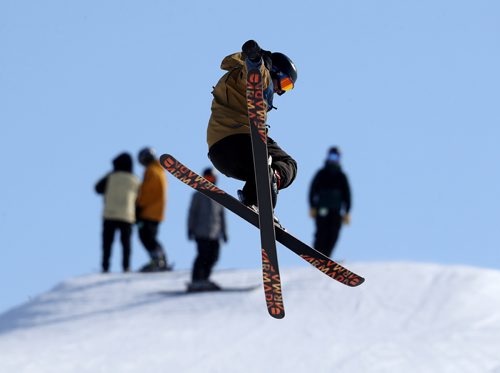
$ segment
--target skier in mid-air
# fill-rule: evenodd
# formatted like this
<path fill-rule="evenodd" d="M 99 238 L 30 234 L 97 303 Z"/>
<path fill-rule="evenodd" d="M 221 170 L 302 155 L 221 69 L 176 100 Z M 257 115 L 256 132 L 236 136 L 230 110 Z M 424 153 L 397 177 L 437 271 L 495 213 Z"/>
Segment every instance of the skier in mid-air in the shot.
<path fill-rule="evenodd" d="M 212 92 L 213 98 L 211 109 L 211 115 L 207 129 L 208 155 L 214 166 L 226 176 L 245 181 L 245 186 L 237 193 L 240 199 L 246 206 L 257 206 L 256 182 L 254 172 L 253 157 L 246 96 L 246 86 L 247 68 L 245 62 L 246 57 L 255 63 L 261 62 L 260 69 L 263 79 L 263 87 L 267 112 L 273 108 L 273 97 L 274 93 L 281 95 L 293 88 L 297 78 L 297 70 L 294 64 L 286 55 L 276 52 L 274 53 L 261 49 L 255 41 L 249 40 L 243 44 L 242 51 L 230 55 L 224 58 L 220 67 L 228 72 L 218 81 Z M 273 208 L 276 204 L 278 190 L 288 187 L 296 177 L 297 169 L 296 161 L 289 155 L 271 138 L 267 136 L 267 146 L 270 163 L 270 177 Z"/>

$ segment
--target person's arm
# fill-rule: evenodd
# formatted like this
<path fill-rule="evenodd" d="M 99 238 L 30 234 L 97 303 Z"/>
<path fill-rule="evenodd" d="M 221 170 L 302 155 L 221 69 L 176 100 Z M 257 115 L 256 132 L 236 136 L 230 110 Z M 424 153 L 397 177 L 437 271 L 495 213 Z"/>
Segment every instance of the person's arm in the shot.
<path fill-rule="evenodd" d="M 106 175 L 98 181 L 95 185 L 95 189 L 96 193 L 101 194 L 105 194 L 107 181 L 109 175 Z"/>
<path fill-rule="evenodd" d="M 343 172 L 342 174 L 342 196 L 345 213 L 347 214 L 350 212 L 351 206 L 351 192 L 349 183 L 347 177 Z"/>
<path fill-rule="evenodd" d="M 264 90 L 266 90 L 271 80 L 270 74 L 272 67 L 271 51 L 263 50 L 255 40 L 249 40 L 242 45 L 241 59 L 242 58 L 245 63 L 248 58 L 253 68 L 259 68 L 263 77 L 263 86 Z M 243 73 L 246 78 L 247 70 L 246 63 L 243 64 Z"/>
<path fill-rule="evenodd" d="M 350 208 L 351 210 L 351 195 L 350 186 L 347 177 L 343 172 L 342 175 L 342 195 L 344 208 L 344 212 L 342 218 L 343 225 L 344 224 L 349 225 L 351 221 Z"/>
<path fill-rule="evenodd" d="M 315 218 L 317 214 L 316 197 L 317 199 L 317 189 L 319 178 L 320 172 L 317 172 L 311 183 L 309 191 L 309 198 L 308 196 L 310 210 L 309 208 L 309 215 L 313 218 Z"/>

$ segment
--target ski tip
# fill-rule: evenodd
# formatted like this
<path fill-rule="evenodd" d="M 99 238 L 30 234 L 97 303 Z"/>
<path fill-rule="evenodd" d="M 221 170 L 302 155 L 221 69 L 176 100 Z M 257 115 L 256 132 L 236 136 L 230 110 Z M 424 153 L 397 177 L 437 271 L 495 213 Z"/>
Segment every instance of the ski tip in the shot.
<path fill-rule="evenodd" d="M 167 153 L 163 154 L 160 157 L 160 162 L 162 162 L 164 160 L 168 158 L 173 158 L 172 155 L 171 155 Z"/>
<path fill-rule="evenodd" d="M 285 317 L 285 313 L 284 309 L 275 307 L 270 307 L 268 309 L 270 316 L 271 316 L 276 319 L 282 319 Z"/>
<path fill-rule="evenodd" d="M 175 158 L 169 154 L 162 154 L 159 159 L 160 163 L 164 168 L 168 167 L 173 163 L 174 163 Z"/>

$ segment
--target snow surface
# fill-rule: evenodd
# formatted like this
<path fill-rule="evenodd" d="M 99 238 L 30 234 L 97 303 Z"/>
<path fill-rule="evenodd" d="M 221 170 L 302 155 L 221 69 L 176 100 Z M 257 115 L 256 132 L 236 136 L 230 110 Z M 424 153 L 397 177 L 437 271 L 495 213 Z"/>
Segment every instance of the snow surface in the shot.
<path fill-rule="evenodd" d="M 331 280 L 311 267 L 281 268 L 286 312 L 285 320 L 276 320 L 267 315 L 262 287 L 246 292 L 231 292 L 179 295 L 174 292 L 183 289 L 190 276 L 187 271 L 157 274 L 95 274 L 70 279 L 25 304 L 0 315 L 0 373 L 55 372 L 286 372 L 500 372 L 500 272 L 470 267 L 407 263 L 347 264 L 366 278 L 366 283 L 357 288 L 349 288 Z M 259 270 L 225 270 L 215 273 L 213 278 L 222 285 L 241 286 L 260 284 L 261 274 Z"/>

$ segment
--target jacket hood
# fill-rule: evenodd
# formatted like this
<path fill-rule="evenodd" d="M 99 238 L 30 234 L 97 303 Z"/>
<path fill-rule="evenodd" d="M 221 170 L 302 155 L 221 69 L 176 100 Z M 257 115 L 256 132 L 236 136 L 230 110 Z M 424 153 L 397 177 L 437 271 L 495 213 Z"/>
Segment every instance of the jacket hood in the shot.
<path fill-rule="evenodd" d="M 228 71 L 238 67 L 242 67 L 244 64 L 244 62 L 241 56 L 241 52 L 238 52 L 225 57 L 221 63 L 221 69 L 226 70 Z"/>
<path fill-rule="evenodd" d="M 130 154 L 126 153 L 122 153 L 113 159 L 113 163 L 114 171 L 119 171 L 132 172 L 132 158 Z"/>

